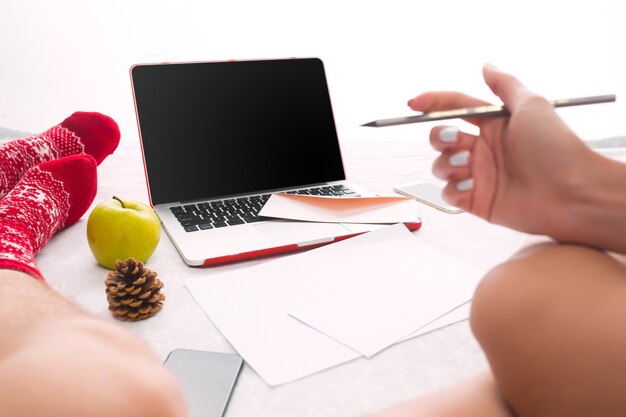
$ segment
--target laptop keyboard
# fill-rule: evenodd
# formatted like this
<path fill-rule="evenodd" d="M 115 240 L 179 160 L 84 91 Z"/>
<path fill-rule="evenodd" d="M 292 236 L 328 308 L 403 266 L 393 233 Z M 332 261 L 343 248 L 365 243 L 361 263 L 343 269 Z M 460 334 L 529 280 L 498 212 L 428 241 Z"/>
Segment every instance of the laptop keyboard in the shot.
<path fill-rule="evenodd" d="M 272 194 L 262 194 L 253 196 L 236 198 L 192 204 L 188 204 L 169 207 L 172 212 L 186 232 L 191 232 L 269 220 L 269 218 L 257 215 Z M 332 185 L 289 191 L 285 194 L 319 195 L 324 196 L 343 196 L 358 197 L 358 194 L 343 185 Z"/>

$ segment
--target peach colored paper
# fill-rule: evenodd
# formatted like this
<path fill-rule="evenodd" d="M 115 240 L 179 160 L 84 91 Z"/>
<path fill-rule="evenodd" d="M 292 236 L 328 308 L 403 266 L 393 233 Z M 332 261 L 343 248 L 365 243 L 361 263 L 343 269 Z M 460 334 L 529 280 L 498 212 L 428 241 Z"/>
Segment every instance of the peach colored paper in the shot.
<path fill-rule="evenodd" d="M 418 205 L 415 200 L 405 197 L 337 197 L 283 194 L 273 194 L 258 215 L 284 219 L 307 221 L 341 223 L 381 223 L 385 224 L 398 223 L 408 223 L 420 221 L 418 211 Z"/>

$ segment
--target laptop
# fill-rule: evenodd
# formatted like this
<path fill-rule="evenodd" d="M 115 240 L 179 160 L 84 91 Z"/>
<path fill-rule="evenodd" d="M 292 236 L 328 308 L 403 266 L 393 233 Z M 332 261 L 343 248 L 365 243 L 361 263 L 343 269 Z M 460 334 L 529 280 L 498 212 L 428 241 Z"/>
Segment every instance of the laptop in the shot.
<path fill-rule="evenodd" d="M 139 64 L 131 68 L 131 79 L 150 202 L 169 237 L 186 263 L 191 266 L 206 266 L 319 246 L 375 229 L 381 225 L 343 224 L 288 221 L 261 217 L 257 214 L 271 194 L 277 192 L 341 196 L 373 196 L 367 189 L 346 180 L 323 64 L 318 58 L 181 63 Z M 413 229 L 420 227 L 417 223 L 409 225 Z"/>

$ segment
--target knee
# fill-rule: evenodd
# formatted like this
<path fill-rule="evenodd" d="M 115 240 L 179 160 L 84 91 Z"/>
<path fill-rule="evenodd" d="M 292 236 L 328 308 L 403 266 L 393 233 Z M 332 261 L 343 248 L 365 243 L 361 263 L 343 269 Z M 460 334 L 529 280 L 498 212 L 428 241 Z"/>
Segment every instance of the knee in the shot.
<path fill-rule="evenodd" d="M 520 281 L 518 265 L 507 261 L 488 272 L 483 278 L 476 289 L 472 302 L 470 317 L 470 325 L 474 335 L 484 349 L 486 344 L 495 344 L 499 338 L 506 337 L 505 333 L 513 326 L 518 328 L 518 322 L 523 315 L 524 306 L 518 304 L 521 294 L 513 288 Z"/>
<path fill-rule="evenodd" d="M 540 245 L 526 249 L 507 261 L 488 272 L 478 286 L 473 298 L 470 319 L 471 328 L 479 342 L 485 349 L 492 346 L 502 346 L 502 342 L 513 338 L 523 338 L 526 331 L 533 331 L 535 324 L 549 314 L 558 291 L 554 285 L 558 280 L 556 264 L 557 259 L 552 259 L 557 245 Z"/>

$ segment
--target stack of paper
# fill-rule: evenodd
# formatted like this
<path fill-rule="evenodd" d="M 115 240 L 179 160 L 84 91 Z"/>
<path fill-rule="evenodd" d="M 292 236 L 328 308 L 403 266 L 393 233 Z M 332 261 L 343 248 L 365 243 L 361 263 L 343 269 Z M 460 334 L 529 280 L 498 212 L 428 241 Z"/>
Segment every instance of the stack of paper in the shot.
<path fill-rule="evenodd" d="M 394 344 L 421 333 L 467 317 L 467 303 L 482 275 L 481 271 L 475 270 L 420 242 L 402 224 L 387 227 L 318 249 L 268 262 L 254 267 L 188 280 L 188 288 L 216 326 L 252 368 L 270 385 L 285 383 L 362 356 L 369 357 Z M 465 309 L 450 312 L 463 304 Z"/>

